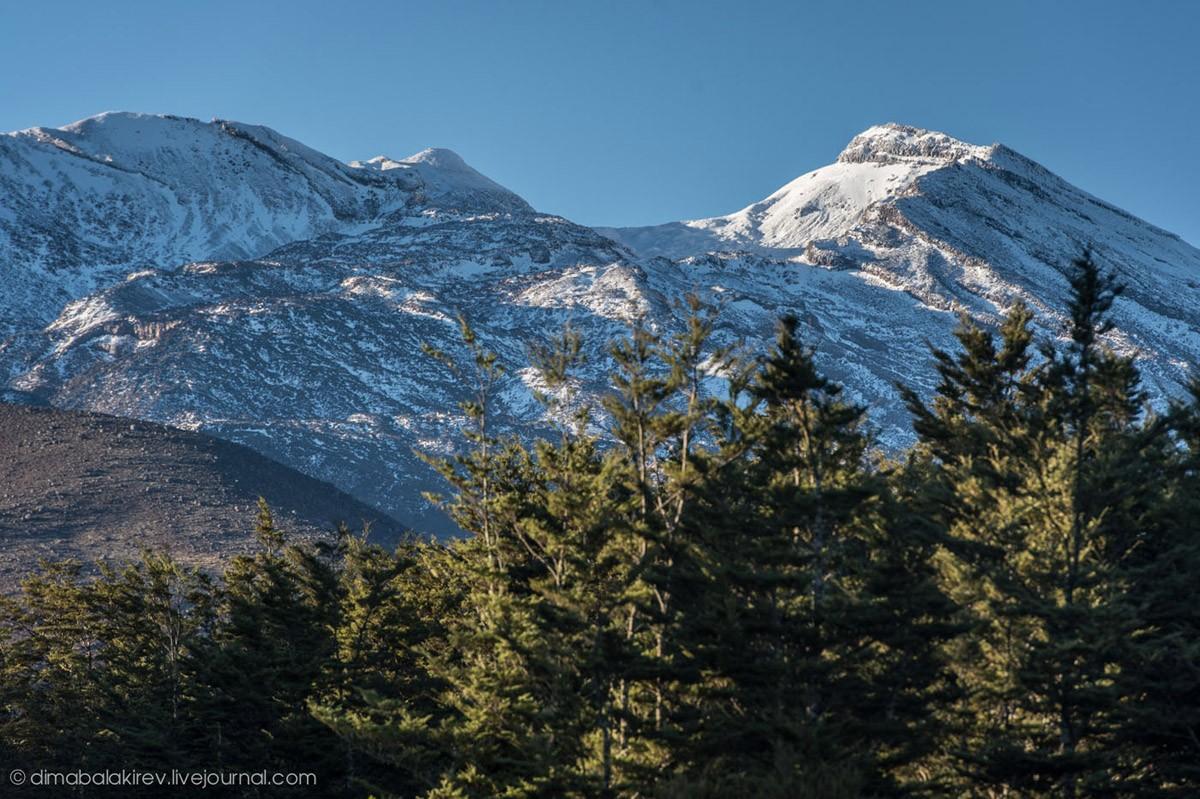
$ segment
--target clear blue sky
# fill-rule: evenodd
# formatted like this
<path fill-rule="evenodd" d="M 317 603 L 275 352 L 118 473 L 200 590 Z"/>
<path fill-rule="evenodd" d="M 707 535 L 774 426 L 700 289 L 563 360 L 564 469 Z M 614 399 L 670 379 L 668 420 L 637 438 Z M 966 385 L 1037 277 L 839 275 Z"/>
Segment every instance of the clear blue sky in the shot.
<path fill-rule="evenodd" d="M 451 147 L 480 170 L 526 197 L 534 206 L 589 224 L 644 224 L 725 213 L 761 198 L 789 179 L 832 160 L 854 133 L 876 122 L 897 121 L 937 129 L 976 143 L 1004 142 L 1092 192 L 1200 245 L 1200 2 L 973 2 L 606 2 L 386 2 L 122 1 L 0 2 L 0 130 L 62 124 L 106 110 L 133 110 L 264 123 L 341 159 L 406 155 L 430 145 Z"/>

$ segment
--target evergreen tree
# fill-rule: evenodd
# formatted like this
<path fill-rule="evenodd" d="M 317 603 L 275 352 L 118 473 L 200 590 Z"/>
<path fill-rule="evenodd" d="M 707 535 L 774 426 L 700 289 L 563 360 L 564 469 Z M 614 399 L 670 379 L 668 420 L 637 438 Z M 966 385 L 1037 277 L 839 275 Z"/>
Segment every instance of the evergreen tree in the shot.
<path fill-rule="evenodd" d="M 318 771 L 324 775 L 337 775 L 340 761 L 334 735 L 308 713 L 308 700 L 320 694 L 325 669 L 337 646 L 333 636 L 339 604 L 332 566 L 312 550 L 288 545 L 265 503 L 260 503 L 256 535 L 261 547 L 257 554 L 234 557 L 224 572 L 218 607 L 219 621 L 198 657 L 203 666 L 198 676 L 201 687 L 196 702 L 196 721 L 207 744 L 206 762 L 213 768 L 228 771 L 272 770 L 282 772 Z"/>
<path fill-rule="evenodd" d="M 400 751 L 390 757 L 437 765 L 437 775 L 426 796 L 558 796 L 575 789 L 584 743 L 578 727 L 583 700 L 568 671 L 558 667 L 573 653 L 554 651 L 555 638 L 547 633 L 541 590 L 549 562 L 561 570 L 560 548 L 545 539 L 546 527 L 535 524 L 535 497 L 545 496 L 545 480 L 530 453 L 515 441 L 497 439 L 490 430 L 491 397 L 504 371 L 464 319 L 461 329 L 471 368 L 464 376 L 475 387 L 474 397 L 462 406 L 470 425 L 467 435 L 471 450 L 450 460 L 432 461 L 456 492 L 446 509 L 469 537 L 450 548 L 455 583 L 463 586 L 457 615 L 445 622 L 445 645 L 429 652 L 424 668 L 442 685 L 432 713 L 420 716 L 405 710 L 397 719 L 396 729 L 405 731 Z M 430 352 L 456 372 L 460 366 L 442 353 Z"/>
<path fill-rule="evenodd" d="M 448 686 L 431 672 L 431 665 L 446 658 L 446 622 L 460 614 L 466 587 L 455 548 L 408 541 L 391 553 L 357 538 L 349 539 L 340 575 L 342 604 L 337 635 L 338 649 L 327 690 L 309 704 L 314 716 L 335 731 L 344 742 L 346 783 L 351 792 L 363 790 L 375 796 L 417 796 L 435 787 L 453 763 L 450 753 L 441 748 L 442 740 L 430 732 L 446 714 L 440 698 Z"/>
<path fill-rule="evenodd" d="M 1117 737 L 1122 747 L 1123 794 L 1131 796 L 1178 797 L 1195 795 L 1200 789 L 1200 606 L 1194 601 L 1193 590 L 1200 581 L 1200 382 L 1192 382 L 1190 403 L 1177 405 L 1164 419 L 1176 436 L 1158 461 L 1168 465 L 1160 474 L 1140 474 L 1148 503 L 1136 540 L 1131 546 L 1129 592 L 1138 614 L 1137 625 L 1129 639 L 1116 681 L 1121 700 Z"/>
<path fill-rule="evenodd" d="M 0 642 L 0 663 L 3 667 L 0 682 L 0 737 L 15 758 L 12 762 L 26 768 L 85 769 L 93 764 L 92 743 L 101 724 L 97 710 L 101 705 L 95 678 L 102 642 L 95 638 L 79 562 L 43 563 L 39 572 L 23 580 L 20 597 L 0 599 L 4 613 Z"/>
<path fill-rule="evenodd" d="M 632 503 L 625 537 L 633 575 L 623 610 L 625 643 L 636 659 L 618 685 L 621 723 L 618 730 L 618 747 L 644 783 L 684 763 L 688 728 L 696 722 L 693 694 L 699 676 L 685 642 L 678 594 L 698 578 L 696 530 L 689 518 L 695 507 L 713 431 L 716 402 L 704 386 L 710 374 L 720 373 L 730 364 L 731 349 L 712 345 L 717 310 L 689 294 L 680 308 L 686 321 L 681 330 L 666 339 L 636 323 L 628 338 L 616 342 L 610 351 L 615 367 L 614 392 L 603 399 L 618 454 L 625 460 Z"/>
<path fill-rule="evenodd" d="M 146 552 L 141 560 L 116 571 L 107 569 L 87 589 L 87 606 L 96 638 L 102 643 L 98 667 L 95 673 L 98 723 L 96 746 L 107 751 L 105 767 L 163 771 L 203 767 L 203 748 L 196 745 L 202 733 L 193 722 L 200 663 L 196 660 L 216 622 L 213 583 L 204 574 L 183 567 L 168 557 Z"/>
<path fill-rule="evenodd" d="M 903 792 L 901 784 L 921 781 L 899 772 L 926 757 L 937 739 L 929 728 L 928 699 L 944 680 L 936 646 L 954 630 L 947 622 L 951 607 L 931 578 L 932 540 L 910 531 L 883 479 L 867 464 L 863 409 L 840 400 L 841 388 L 817 373 L 811 352 L 798 341 L 796 319 L 783 319 L 774 348 L 749 375 L 733 377 L 733 395 L 725 407 L 719 453 L 708 460 L 695 523 L 702 546 L 703 579 L 689 599 L 688 642 L 707 678 L 701 689 L 702 716 L 692 757 L 703 773 L 725 770 L 702 778 L 706 785 L 731 785 L 727 776 L 736 774 L 745 791 L 772 795 L 841 796 Z"/>
<path fill-rule="evenodd" d="M 963 351 L 958 357 L 936 352 L 942 382 L 932 409 L 910 393 L 923 457 L 929 458 L 931 515 L 942 523 L 951 541 L 943 565 L 945 582 L 975 628 L 955 645 L 955 670 L 967 693 L 960 765 L 969 779 L 1001 796 L 1006 790 L 1028 795 L 1104 795 L 1112 789 L 1117 756 L 1112 730 L 1119 698 L 1114 678 L 1125 642 L 1136 625 L 1136 612 L 1128 600 L 1129 558 L 1146 510 L 1156 500 L 1145 479 L 1158 471 L 1164 427 L 1141 420 L 1141 399 L 1132 362 L 1103 348 L 1101 338 L 1109 328 L 1107 314 L 1118 291 L 1087 254 L 1072 265 L 1067 346 L 1044 345 L 1039 362 L 1031 366 L 1029 312 L 1018 305 L 1003 324 L 999 349 L 988 334 L 966 320 L 958 335 Z"/>

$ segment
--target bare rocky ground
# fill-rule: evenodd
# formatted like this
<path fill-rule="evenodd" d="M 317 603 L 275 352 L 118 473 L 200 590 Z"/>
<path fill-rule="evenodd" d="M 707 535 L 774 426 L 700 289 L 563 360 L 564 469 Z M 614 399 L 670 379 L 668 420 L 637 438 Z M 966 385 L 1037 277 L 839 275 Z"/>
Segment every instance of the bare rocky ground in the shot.
<path fill-rule="evenodd" d="M 339 520 L 359 531 L 369 521 L 371 540 L 391 545 L 403 535 L 401 523 L 322 481 L 309 477 L 238 444 L 163 425 L 102 414 L 0 403 L 0 593 L 8 592 L 43 559 L 76 558 L 86 563 L 118 563 L 135 558 L 144 547 L 166 550 L 185 563 L 212 568 L 236 554 L 252 551 L 257 498 L 262 495 L 270 505 L 279 526 L 293 537 L 331 540 Z"/>

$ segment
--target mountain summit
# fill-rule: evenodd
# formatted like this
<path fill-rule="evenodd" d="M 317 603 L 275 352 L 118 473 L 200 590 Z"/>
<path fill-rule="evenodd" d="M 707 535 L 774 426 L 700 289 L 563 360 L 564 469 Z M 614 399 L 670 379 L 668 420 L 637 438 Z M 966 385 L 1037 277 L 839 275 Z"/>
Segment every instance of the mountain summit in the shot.
<path fill-rule="evenodd" d="M 871 162 L 880 164 L 917 163 L 932 165 L 941 165 L 970 158 L 987 159 L 995 148 L 969 144 L 953 138 L 943 133 L 892 123 L 871 127 L 854 137 L 837 158 L 838 163 L 862 163 Z"/>
<path fill-rule="evenodd" d="M 644 228 L 593 230 L 535 210 L 445 149 L 343 165 L 265 127 L 161 117 L 106 115 L 58 130 L 37 129 L 0 137 L 0 258 L 7 292 L 0 298 L 0 371 L 10 392 L 66 408 L 95 410 L 199 429 L 258 449 L 425 530 L 453 529 L 420 496 L 440 484 L 413 451 L 446 451 L 460 439 L 465 381 L 420 354 L 424 342 L 465 358 L 454 321 L 462 313 L 509 368 L 496 396 L 495 429 L 531 434 L 544 423 L 527 346 L 570 323 L 584 335 L 589 365 L 579 388 L 586 396 L 608 392 L 608 341 L 639 316 L 667 333 L 682 325 L 677 299 L 694 291 L 723 307 L 717 338 L 762 350 L 780 314 L 796 315 L 823 371 L 846 385 L 849 398 L 868 405 L 882 442 L 899 448 L 912 439 L 898 381 L 928 393 L 937 382 L 927 344 L 948 347 L 961 312 L 993 325 L 1018 299 L 1033 308 L 1042 335 L 1061 335 L 1068 286 L 1063 270 L 1086 246 L 1128 286 L 1113 308 L 1112 347 L 1140 353 L 1146 387 L 1157 402 L 1176 392 L 1200 357 L 1200 250 L 1072 185 L 1003 145 L 977 146 L 934 132 L 888 123 L 856 135 L 835 162 L 794 179 L 766 198 L 729 215 Z"/>
<path fill-rule="evenodd" d="M 464 212 L 528 213 L 532 210 L 517 196 L 475 171 L 449 150 L 426 150 L 404 160 L 377 159 L 345 165 L 269 128 L 224 120 L 208 122 L 181 117 L 109 112 L 56 129 L 34 128 L 0 136 L 0 267 L 6 291 L 0 297 L 0 337 L 51 322 L 65 303 L 120 280 L 131 271 L 192 261 L 254 258 L 293 242 L 382 223 L 397 214 Z"/>

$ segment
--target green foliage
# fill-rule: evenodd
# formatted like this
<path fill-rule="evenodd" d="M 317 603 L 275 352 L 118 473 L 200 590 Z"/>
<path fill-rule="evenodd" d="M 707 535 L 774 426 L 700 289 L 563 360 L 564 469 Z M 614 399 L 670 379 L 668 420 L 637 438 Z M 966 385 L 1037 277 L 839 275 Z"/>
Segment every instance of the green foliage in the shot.
<path fill-rule="evenodd" d="M 339 583 L 331 565 L 309 550 L 287 546 L 262 504 L 258 527 L 263 550 L 253 556 L 234 558 L 217 584 L 208 576 L 153 551 L 121 569 L 101 567 L 97 576 L 85 579 L 79 564 L 46 564 L 41 573 L 26 580 L 20 597 L 4 600 L 0 619 L 0 747 L 7 761 L 26 769 L 101 771 L 318 771 L 326 776 L 339 773 L 340 740 L 306 711 L 307 698 L 322 687 L 331 652 Z M 243 795 L 210 788 L 196 791 L 208 796 Z M 159 795 L 155 788 L 125 795 Z M 47 789 L 26 785 L 32 796 Z"/>
<path fill-rule="evenodd" d="M 1167 531 L 1160 514 L 1172 507 L 1171 478 L 1180 457 L 1164 421 L 1145 416 L 1133 362 L 1101 347 L 1101 336 L 1111 327 L 1106 315 L 1119 292 L 1087 254 L 1072 265 L 1066 347 L 1047 343 L 1036 360 L 1030 354 L 1029 312 L 1019 305 L 1008 316 L 997 348 L 990 336 L 966 320 L 958 335 L 963 351 L 957 356 L 936 352 L 943 381 L 931 409 L 910 394 L 921 442 L 916 458 L 926 461 L 928 515 L 941 527 L 948 544 L 941 565 L 944 581 L 971 630 L 951 645 L 954 669 L 965 692 L 955 711 L 963 722 L 954 767 L 971 783 L 1028 796 L 1123 795 L 1129 757 L 1143 769 L 1140 754 L 1124 747 L 1121 719 L 1132 699 L 1121 687 L 1123 670 L 1146 655 L 1136 639 L 1145 622 L 1140 594 L 1148 589 L 1139 564 Z"/>
<path fill-rule="evenodd" d="M 468 447 L 450 458 L 430 460 L 450 487 L 441 503 L 465 534 L 452 542 L 408 540 L 390 552 L 344 530 L 320 546 L 293 546 L 262 501 L 255 520 L 257 552 L 231 559 L 218 579 L 153 552 L 117 570 L 48 563 L 0 606 L 0 758 L 26 768 L 317 772 L 320 795 L 395 797 L 781 797 L 1185 797 L 1200 791 L 1200 610 L 1192 595 L 1200 576 L 1200 393 L 1158 415 L 1147 411 L 1133 361 L 1104 347 L 1117 289 L 1087 254 L 1069 272 L 1073 295 L 1062 338 L 1035 345 L 1029 309 L 1017 304 L 994 332 L 963 319 L 956 352 L 933 351 L 941 382 L 932 398 L 905 391 L 919 442 L 896 462 L 877 452 L 862 409 L 822 374 L 795 318 L 783 318 L 771 351 L 752 355 L 718 343 L 717 312 L 694 297 L 685 298 L 688 324 L 669 337 L 639 323 L 609 349 L 612 391 L 594 407 L 579 389 L 583 346 L 574 330 L 529 349 L 550 428 L 531 444 L 500 433 L 492 408 L 507 372 L 464 319 L 461 357 L 429 353 L 473 391 L 462 408 Z M 288 795 L 283 791 L 208 790 L 203 796 Z"/>

